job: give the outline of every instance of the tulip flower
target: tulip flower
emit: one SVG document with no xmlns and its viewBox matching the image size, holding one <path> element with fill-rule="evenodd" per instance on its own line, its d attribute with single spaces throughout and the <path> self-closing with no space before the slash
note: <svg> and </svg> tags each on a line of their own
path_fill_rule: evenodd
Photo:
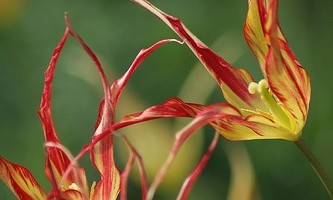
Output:
<svg viewBox="0 0 333 200">
<path fill-rule="evenodd" d="M 122 138 L 129 149 L 130 155 L 128 162 L 122 174 L 115 164 L 113 149 L 113 131 L 121 128 L 125 126 L 131 125 L 131 123 L 114 123 L 114 112 L 119 98 L 130 77 L 148 55 L 153 51 L 162 45 L 171 42 L 180 42 L 173 39 L 166 39 L 158 42 L 146 49 L 141 50 L 126 73 L 122 77 L 110 84 L 102 66 L 97 57 L 93 52 L 76 33 L 72 29 L 66 16 L 66 29 L 64 35 L 55 49 L 48 67 L 45 73 L 45 78 L 44 89 L 42 95 L 40 108 L 38 111 L 43 127 L 45 139 L 45 150 L 46 154 L 45 169 L 46 176 L 52 185 L 52 190 L 48 193 L 45 192 L 27 168 L 8 161 L 0 156 L 0 178 L 8 187 L 18 199 L 26 200 L 63 199 L 98 200 L 102 199 L 115 200 L 121 191 L 121 199 L 126 199 L 127 183 L 129 172 L 136 159 L 138 162 L 142 186 L 142 198 L 146 200 L 147 188 L 147 183 L 141 158 L 134 148 L 123 135 Z M 51 109 L 51 99 L 53 78 L 58 59 L 67 39 L 71 35 L 82 47 L 96 66 L 102 80 L 104 95 L 99 107 L 98 116 L 92 140 L 75 158 L 71 156 L 70 152 L 63 146 L 57 134 L 53 121 Z M 86 152 L 90 152 L 91 162 L 100 174 L 100 180 L 96 184 L 95 181 L 89 189 L 84 169 L 78 166 L 77 162 Z"/>
<path fill-rule="evenodd" d="M 219 56 L 202 42 L 193 34 L 187 28 L 178 18 L 168 15 L 154 6 L 149 2 L 145 0 L 132 0 L 148 10 L 159 18 L 182 38 L 187 45 L 189 47 L 215 79 L 220 87 L 227 103 L 220 105 L 214 105 L 215 109 L 220 111 L 223 116 L 218 120 L 218 124 L 213 116 L 215 122 L 211 122 L 212 126 L 221 134 L 228 139 L 233 140 L 274 139 L 283 139 L 293 141 L 297 141 L 306 122 L 309 106 L 311 89 L 309 76 L 305 70 L 297 60 L 289 46 L 282 32 L 278 21 L 277 12 L 277 0 L 271 0 L 266 5 L 264 0 L 249 0 L 249 8 L 244 29 L 245 38 L 255 56 L 257 57 L 263 75 L 263 79 L 256 83 L 248 71 L 236 68 Z M 178 106 L 188 108 L 183 110 L 190 117 L 196 117 L 199 112 L 203 110 L 205 106 L 200 106 L 202 109 L 196 109 L 190 104 L 177 100 L 170 99 L 166 104 L 158 106 L 170 106 L 170 101 L 177 102 Z M 129 118 L 139 116 L 140 112 L 129 117 Z M 186 112 L 190 110 L 195 112 Z"/>
</svg>

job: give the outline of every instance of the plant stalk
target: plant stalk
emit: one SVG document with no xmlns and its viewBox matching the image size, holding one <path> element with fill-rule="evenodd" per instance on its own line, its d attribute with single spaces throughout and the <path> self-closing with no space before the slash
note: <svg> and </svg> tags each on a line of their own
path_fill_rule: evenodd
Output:
<svg viewBox="0 0 333 200">
<path fill-rule="evenodd" d="M 294 142 L 296 145 L 307 159 L 311 164 L 312 167 L 317 174 L 320 179 L 322 183 L 326 189 L 330 197 L 330 199 L 333 199 L 333 183 L 330 179 L 328 175 L 313 153 L 308 147 L 305 143 L 300 137 L 298 140 Z"/>
</svg>

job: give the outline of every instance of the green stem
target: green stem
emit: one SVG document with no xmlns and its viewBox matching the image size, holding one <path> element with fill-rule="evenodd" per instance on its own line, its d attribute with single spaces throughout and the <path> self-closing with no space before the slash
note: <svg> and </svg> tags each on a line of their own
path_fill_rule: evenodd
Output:
<svg viewBox="0 0 333 200">
<path fill-rule="evenodd" d="M 302 139 L 299 138 L 298 140 L 294 142 L 310 163 L 320 179 L 322 183 L 326 189 L 331 199 L 333 199 L 333 184 L 328 175 L 325 171 L 324 169 L 315 156 Z"/>
</svg>

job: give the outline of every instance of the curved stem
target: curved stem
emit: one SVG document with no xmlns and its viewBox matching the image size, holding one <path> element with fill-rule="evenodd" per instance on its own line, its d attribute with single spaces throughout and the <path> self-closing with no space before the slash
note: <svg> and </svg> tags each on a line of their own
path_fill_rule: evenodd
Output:
<svg viewBox="0 0 333 200">
<path fill-rule="evenodd" d="M 322 183 L 326 189 L 331 199 L 333 199 L 333 184 L 328 175 L 325 171 L 324 169 L 315 156 L 302 139 L 299 138 L 298 140 L 294 142 L 296 145 L 304 155 L 311 164 L 313 169 L 314 169 L 320 179 Z"/>
</svg>

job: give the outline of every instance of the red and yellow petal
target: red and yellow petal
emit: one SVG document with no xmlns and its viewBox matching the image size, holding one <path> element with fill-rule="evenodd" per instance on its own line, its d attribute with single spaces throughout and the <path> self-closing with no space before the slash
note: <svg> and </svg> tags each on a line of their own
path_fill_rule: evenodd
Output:
<svg viewBox="0 0 333 200">
<path fill-rule="evenodd" d="M 45 194 L 41 187 L 37 182 L 33 176 L 29 171 L 29 170 L 24 167 L 10 162 L 1 157 L 0 158 L 0 178 L 8 187 L 14 194 L 18 199 L 23 200 L 44 200 L 46 195 Z"/>
<path fill-rule="evenodd" d="M 244 32 L 245 38 L 250 48 L 254 54 L 257 58 L 259 62 L 262 72 L 265 73 L 265 67 L 266 57 L 268 50 L 267 41 L 265 41 L 264 28 L 265 24 L 266 10 L 263 0 L 249 0 L 248 2 L 249 6 L 245 24 L 244 28 Z"/>
<path fill-rule="evenodd" d="M 66 188 L 73 183 L 77 184 L 80 188 L 82 193 L 86 196 L 88 196 L 88 191 L 84 169 L 71 165 L 73 164 L 70 155 L 63 150 L 66 149 L 62 146 L 60 141 L 57 135 L 53 121 L 51 109 L 52 84 L 55 70 L 60 54 L 69 35 L 72 34 L 69 26 L 67 26 L 64 34 L 54 51 L 51 60 L 47 69 L 45 73 L 45 81 L 42 96 L 40 108 L 38 112 L 39 116 L 40 116 L 43 127 L 45 139 L 47 144 L 53 144 L 51 145 L 46 145 L 45 150 L 46 148 L 46 174 L 53 186 L 53 192 L 58 196 L 62 193 L 62 188 Z M 62 177 L 65 175 L 67 177 Z"/>
<path fill-rule="evenodd" d="M 91 143 L 92 145 L 90 153 L 92 163 L 96 168 L 100 174 L 101 179 L 93 189 L 93 194 L 91 194 L 91 199 L 116 199 L 119 193 L 120 187 L 120 173 L 115 165 L 113 151 L 113 136 L 112 132 L 111 127 L 114 122 L 113 116 L 114 107 L 112 103 L 112 98 L 109 81 L 101 64 L 98 58 L 85 42 L 83 41 L 81 37 L 74 32 L 71 28 L 68 19 L 67 22 L 67 26 L 70 30 L 71 35 L 78 41 L 87 54 L 95 64 L 102 81 L 103 89 L 104 93 L 104 97 L 100 104 L 97 122 L 96 123 L 96 128 Z M 96 137 L 106 132 L 110 134 L 105 135 L 101 140 L 96 141 Z"/>
<path fill-rule="evenodd" d="M 298 138 L 298 135 L 279 125 L 264 115 L 260 114 L 253 114 L 245 118 L 238 116 L 229 116 L 226 122 L 219 126 L 218 127 L 216 123 L 212 125 L 225 137 L 230 140 L 237 141 L 249 140 L 260 139 L 283 139 L 293 141 Z"/>
<path fill-rule="evenodd" d="M 269 5 L 268 12 L 267 33 L 266 37 L 268 38 L 270 45 L 269 51 L 267 55 L 265 68 L 269 85 L 272 91 L 277 98 L 291 114 L 295 118 L 299 131 L 303 126 L 307 117 L 311 92 L 310 79 L 306 71 L 302 67 L 291 50 L 283 36 L 280 30 L 277 15 L 277 1 L 272 1 Z"/>
<path fill-rule="evenodd" d="M 88 200 L 88 198 L 81 193 L 83 192 L 74 189 L 70 189 L 68 190 L 67 190 L 61 194 L 61 198 L 63 199 L 70 200 Z"/>
<path fill-rule="evenodd" d="M 199 110 L 194 118 L 200 118 L 204 119 L 211 125 L 222 135 L 229 140 L 238 141 L 260 139 L 283 139 L 293 141 L 299 136 L 276 123 L 273 118 L 265 113 L 251 113 L 245 117 L 237 108 L 227 103 L 219 103 L 206 106 Z M 193 104 L 184 103 L 182 104 L 187 105 L 190 109 Z"/>
<path fill-rule="evenodd" d="M 112 132 L 111 127 L 113 123 L 113 115 L 112 110 L 111 103 L 108 97 L 111 96 L 106 95 L 105 101 L 101 102 L 99 117 L 95 132 L 92 141 L 94 144 L 90 152 L 91 160 L 93 164 L 96 168 L 100 174 L 101 178 L 97 184 L 92 190 L 91 199 L 117 199 L 120 189 L 120 184 L 121 180 L 120 173 L 118 169 L 115 164 L 113 150 L 113 136 Z M 105 132 L 109 133 L 100 140 L 95 142 L 96 137 Z"/>
<path fill-rule="evenodd" d="M 120 184 L 121 180 L 120 173 L 118 169 L 115 165 L 114 157 L 113 152 L 113 134 L 109 134 L 103 138 L 103 139 L 96 143 L 91 151 L 91 159 L 94 165 L 100 173 L 101 178 L 93 190 L 93 194 L 91 194 L 91 199 L 109 199 L 116 200 L 120 190 Z"/>
<path fill-rule="evenodd" d="M 48 147 L 47 150 L 50 154 L 47 158 L 45 171 L 47 176 L 51 182 L 53 186 L 53 191 L 50 192 L 57 196 L 62 196 L 65 191 L 71 190 L 75 186 L 76 191 L 80 193 L 81 197 L 82 196 L 88 199 L 89 193 L 88 185 L 84 168 L 79 167 L 73 164 L 75 163 L 63 150 L 56 147 Z"/>
<path fill-rule="evenodd" d="M 198 113 L 206 108 L 206 106 L 204 105 L 192 103 L 186 103 L 181 100 L 182 99 L 177 98 L 173 98 L 166 101 L 162 104 L 153 106 L 149 108 L 148 108 L 142 112 L 134 113 L 126 116 L 119 122 L 113 125 L 113 128 L 116 130 L 120 128 L 138 123 L 155 119 L 163 118 L 186 117 L 190 117 L 194 118 L 197 114 Z"/>
<path fill-rule="evenodd" d="M 181 44 L 181 42 L 175 39 L 165 39 L 159 41 L 152 45 L 148 48 L 144 49 L 141 50 L 138 54 L 125 74 L 121 77 L 115 81 L 113 83 L 111 87 L 111 93 L 112 97 L 111 100 L 113 107 L 115 107 L 117 103 L 122 92 L 130 78 L 140 65 L 152 52 L 156 50 L 163 45 L 164 45 L 171 42 L 175 42 L 179 44 Z"/>
<path fill-rule="evenodd" d="M 92 146 L 90 150 L 91 161 L 98 171 L 100 173 L 101 179 L 93 189 L 92 188 L 93 193 L 90 198 L 93 199 L 116 199 L 119 193 L 120 187 L 120 173 L 116 166 L 114 161 L 113 148 L 113 136 L 112 132 L 111 127 L 114 122 L 114 112 L 114 107 L 112 103 L 112 97 L 110 88 L 110 84 L 105 72 L 98 58 L 95 54 L 83 40 L 80 36 L 75 33 L 70 27 L 69 21 L 67 19 L 67 27 L 69 27 L 71 35 L 77 40 L 96 66 L 97 70 L 100 75 L 102 82 L 104 94 L 104 97 L 100 104 L 97 121 L 96 124 L 96 128 L 92 140 L 91 144 Z M 96 137 L 107 132 L 107 134 L 101 139 L 96 142 Z"/>
<path fill-rule="evenodd" d="M 179 19 L 169 15 L 163 12 L 154 6 L 149 2 L 145 0 L 131 0 L 145 8 L 159 18 L 164 22 L 181 37 L 215 79 L 221 87 L 228 102 L 237 107 L 256 110 L 254 109 L 268 110 L 265 106 L 258 95 L 253 95 L 249 94 L 248 90 L 248 86 L 253 80 L 250 74 L 245 70 L 237 69 L 233 67 L 209 48 L 187 29 L 184 25 Z"/>
<path fill-rule="evenodd" d="M 221 135 L 230 140 L 234 141 L 238 141 L 260 139 L 283 139 L 293 141 L 297 139 L 298 135 L 280 126 L 271 119 L 264 114 L 257 113 L 253 113 L 245 118 L 242 114 L 238 109 L 229 104 L 225 103 L 220 103 L 207 106 L 203 111 L 197 114 L 196 118 L 200 117 L 205 116 L 205 120 L 209 122 Z"/>
</svg>

